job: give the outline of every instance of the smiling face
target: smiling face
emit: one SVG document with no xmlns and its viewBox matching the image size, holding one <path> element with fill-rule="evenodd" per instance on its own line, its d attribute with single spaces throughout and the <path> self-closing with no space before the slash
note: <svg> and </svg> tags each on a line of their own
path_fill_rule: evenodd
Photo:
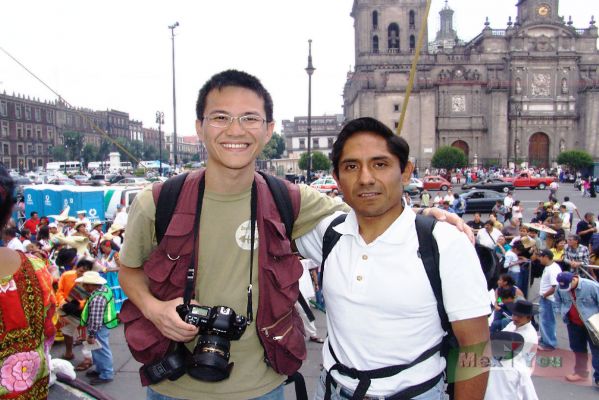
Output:
<svg viewBox="0 0 599 400">
<path fill-rule="evenodd" d="M 209 125 L 205 117 L 214 113 L 221 113 L 236 117 L 247 115 L 258 115 L 266 119 L 263 99 L 251 90 L 235 86 L 227 86 L 220 89 L 214 89 L 210 91 L 206 99 L 206 104 L 203 115 L 204 119 L 196 121 L 196 129 L 199 137 L 207 148 L 209 168 L 225 170 L 249 170 L 254 171 L 254 162 L 272 135 L 274 127 L 274 122 L 266 122 L 256 129 L 244 129 L 239 123 L 239 119 L 234 119 L 228 128 L 217 128 Z"/>
<path fill-rule="evenodd" d="M 398 157 L 391 153 L 384 138 L 374 133 L 368 132 L 359 132 L 348 138 L 343 147 L 339 163 L 339 171 L 335 178 L 341 190 L 344 194 L 344 199 L 355 211 L 359 219 L 388 219 L 392 221 L 400 215 L 403 209 L 402 205 L 403 185 L 408 183 L 413 169 L 412 163 L 408 163 L 402 174 Z"/>
</svg>

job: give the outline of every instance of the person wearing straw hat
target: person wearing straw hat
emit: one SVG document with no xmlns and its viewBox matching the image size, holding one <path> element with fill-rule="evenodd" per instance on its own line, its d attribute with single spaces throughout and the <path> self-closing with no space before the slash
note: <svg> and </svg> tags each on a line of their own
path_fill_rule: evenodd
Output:
<svg viewBox="0 0 599 400">
<path fill-rule="evenodd" d="M 599 388 L 599 347 L 593 343 L 585 326 L 585 321 L 594 314 L 599 313 L 599 284 L 591 280 L 577 276 L 570 272 L 562 272 L 557 276 L 558 290 L 555 295 L 556 304 L 567 327 L 570 347 L 575 354 L 575 363 L 574 372 L 565 377 L 568 382 L 577 382 L 587 380 L 589 376 L 588 363 L 588 352 L 586 348 L 590 347 L 592 360 L 594 386 Z"/>
<path fill-rule="evenodd" d="M 109 227 L 108 233 L 112 235 L 112 240 L 118 247 L 122 246 L 123 240 L 123 234 L 125 230 L 125 228 L 119 224 L 115 224 L 113 223 L 110 228 Z"/>
<path fill-rule="evenodd" d="M 102 276 L 106 278 L 108 287 L 112 290 L 114 296 L 117 315 L 121 309 L 123 303 L 127 298 L 121 287 L 118 279 L 118 275 L 120 268 L 120 264 L 119 255 L 120 247 L 114 243 L 114 236 L 108 233 L 100 239 L 98 248 L 97 259 L 98 263 L 102 268 Z"/>
<path fill-rule="evenodd" d="M 75 280 L 90 294 L 81 315 L 81 326 L 87 326 L 87 343 L 92 346 L 92 356 L 95 369 L 86 373 L 86 376 L 90 377 L 90 385 L 96 385 L 107 383 L 112 381 L 114 376 L 112 354 L 109 342 L 109 329 L 115 328 L 118 324 L 114 302 L 114 297 L 111 291 L 106 285 L 107 281 L 96 271 L 87 271 L 80 277 Z"/>
<path fill-rule="evenodd" d="M 78 211 L 77 212 L 77 222 L 84 222 L 86 225 L 87 230 L 90 231 L 91 229 L 91 224 L 90 220 L 86 217 L 87 211 L 85 210 L 80 210 Z"/>
<path fill-rule="evenodd" d="M 96 221 L 92 223 L 92 227 L 89 236 L 93 253 L 97 255 L 98 244 L 99 246 L 100 241 L 104 234 L 102 230 L 103 225 L 103 221 Z"/>
</svg>

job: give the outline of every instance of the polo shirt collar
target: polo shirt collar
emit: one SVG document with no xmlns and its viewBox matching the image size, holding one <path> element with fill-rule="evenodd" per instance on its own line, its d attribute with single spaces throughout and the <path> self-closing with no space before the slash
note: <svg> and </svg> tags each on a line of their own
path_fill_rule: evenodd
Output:
<svg viewBox="0 0 599 400">
<path fill-rule="evenodd" d="M 414 226 L 416 214 L 414 212 L 410 207 L 404 207 L 403 211 L 399 217 L 378 237 L 370 244 L 381 242 L 391 244 L 400 244 L 405 242 L 409 238 L 407 234 Z M 359 227 L 356 214 L 354 210 L 351 210 L 348 214 L 344 222 L 334 227 L 333 229 L 342 235 L 349 235 L 363 240 L 359 233 Z"/>
</svg>

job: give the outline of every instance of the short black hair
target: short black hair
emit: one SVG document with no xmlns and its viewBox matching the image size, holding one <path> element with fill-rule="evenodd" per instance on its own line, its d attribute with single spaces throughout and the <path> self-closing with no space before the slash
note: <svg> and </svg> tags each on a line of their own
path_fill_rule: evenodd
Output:
<svg viewBox="0 0 599 400">
<path fill-rule="evenodd" d="M 405 139 L 394 134 L 391 129 L 381 122 L 371 117 L 363 117 L 349 121 L 342 129 L 333 145 L 331 156 L 335 175 L 339 176 L 339 164 L 345 143 L 349 138 L 358 133 L 369 132 L 380 136 L 386 140 L 388 150 L 399 159 L 400 165 L 400 170 L 403 172 L 407 166 L 409 153 L 409 146 Z"/>
<path fill-rule="evenodd" d="M 75 249 L 70 248 L 68 249 L 61 249 L 58 253 L 57 257 L 55 261 L 56 265 L 60 267 L 63 267 L 69 264 L 77 255 L 77 250 Z"/>
<path fill-rule="evenodd" d="M 10 218 L 12 212 L 13 206 L 16 201 L 14 195 L 15 189 L 15 185 L 14 181 L 7 171 L 4 166 L 0 162 L 0 229 L 5 226 Z"/>
<path fill-rule="evenodd" d="M 3 232 L 4 234 L 5 235 L 11 238 L 13 238 L 17 236 L 17 229 L 14 227 L 8 226 L 10 227 L 6 227 Z"/>
<path fill-rule="evenodd" d="M 510 286 L 506 287 L 502 287 L 498 288 L 497 295 L 503 299 L 508 298 L 514 298 L 516 294 L 516 290 L 514 286 Z"/>
<path fill-rule="evenodd" d="M 38 212 L 37 211 L 33 211 L 30 213 L 30 217 L 34 217 L 33 216 L 38 214 Z"/>
<path fill-rule="evenodd" d="M 77 264 L 76 268 L 83 268 L 87 271 L 91 271 L 94 265 L 94 261 L 91 260 L 86 258 L 82 258 L 84 259 L 79 260 Z"/>
<path fill-rule="evenodd" d="M 273 102 L 270 93 L 267 91 L 258 78 L 245 72 L 231 69 L 213 75 L 202 87 L 199 92 L 196 104 L 196 119 L 203 120 L 206 104 L 206 100 L 209 93 L 215 89 L 220 90 L 226 87 L 241 87 L 252 91 L 264 100 L 264 108 L 267 122 L 273 122 Z"/>
<path fill-rule="evenodd" d="M 508 286 L 513 286 L 515 285 L 515 281 L 513 277 L 510 275 L 506 273 L 502 273 L 498 278 L 506 282 Z"/>
</svg>

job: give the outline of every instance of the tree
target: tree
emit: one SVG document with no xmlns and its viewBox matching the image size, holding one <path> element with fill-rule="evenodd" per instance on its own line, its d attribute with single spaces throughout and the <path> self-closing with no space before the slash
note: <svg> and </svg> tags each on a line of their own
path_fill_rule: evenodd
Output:
<svg viewBox="0 0 599 400">
<path fill-rule="evenodd" d="M 468 160 L 465 154 L 462 150 L 455 147 L 447 146 L 441 146 L 435 153 L 431 161 L 431 165 L 435 168 L 441 168 L 449 170 L 466 167 L 468 164 Z"/>
<path fill-rule="evenodd" d="M 56 146 L 52 148 L 52 156 L 53 160 L 58 161 L 66 161 L 67 159 L 66 151 L 64 147 L 62 146 Z"/>
<path fill-rule="evenodd" d="M 557 159 L 557 163 L 561 165 L 567 166 L 568 168 L 577 172 L 591 167 L 593 164 L 593 159 L 591 155 L 587 152 L 583 150 L 567 150 L 569 151 L 564 151 L 559 154 Z"/>
<path fill-rule="evenodd" d="M 326 155 L 318 151 L 314 151 L 316 152 L 311 152 L 312 156 L 312 166 L 311 171 L 329 171 L 331 166 L 331 162 Z M 307 170 L 308 164 L 308 153 L 302 153 L 298 162 L 298 165 L 301 170 Z"/>
<path fill-rule="evenodd" d="M 275 132 L 271 138 L 271 139 L 265 146 L 263 150 L 259 156 L 258 159 L 268 160 L 273 159 L 277 159 L 281 157 L 285 149 L 285 142 L 282 136 Z"/>
<path fill-rule="evenodd" d="M 159 158 L 158 149 L 157 149 L 153 146 L 149 144 L 144 144 L 143 149 L 144 155 L 144 160 L 155 160 Z"/>
<path fill-rule="evenodd" d="M 98 147 L 92 144 L 86 144 L 83 148 L 82 157 L 84 161 L 85 167 L 91 161 L 96 161 L 98 157 Z"/>
<path fill-rule="evenodd" d="M 65 146 L 67 160 L 79 160 L 81 157 L 81 153 L 84 146 L 84 134 L 80 132 L 68 131 L 63 133 L 64 143 L 64 148 Z"/>
</svg>

